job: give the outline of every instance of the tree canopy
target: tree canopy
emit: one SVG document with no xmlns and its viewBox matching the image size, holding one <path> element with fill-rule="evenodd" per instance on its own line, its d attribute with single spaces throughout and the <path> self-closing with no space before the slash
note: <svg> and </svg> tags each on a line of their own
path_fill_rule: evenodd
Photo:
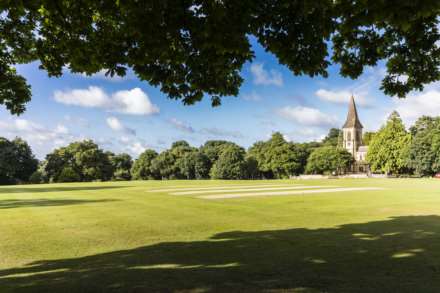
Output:
<svg viewBox="0 0 440 293">
<path fill-rule="evenodd" d="M 28 181 L 33 172 L 37 171 L 38 161 L 35 157 L 29 145 L 24 140 L 17 138 L 11 141 L 5 138 L 0 137 L 0 184 L 11 184 L 19 182 L 24 182 Z"/>
<path fill-rule="evenodd" d="M 310 155 L 308 159 L 306 168 L 306 172 L 310 174 L 330 174 L 334 172 L 337 174 L 345 173 L 348 169 L 353 161 L 353 156 L 346 150 L 341 148 L 337 148 L 332 146 L 324 146 L 314 150 Z"/>
<path fill-rule="evenodd" d="M 248 156 L 254 158 L 258 165 L 259 172 L 266 178 L 287 178 L 292 175 L 296 175 L 301 174 L 304 170 L 307 158 L 309 154 L 305 146 L 286 141 L 280 132 L 275 132 L 269 140 L 256 142 L 248 151 Z"/>
<path fill-rule="evenodd" d="M 426 116 L 423 116 L 417 120 L 415 124 L 410 130 L 413 136 L 409 152 L 408 165 L 415 170 L 418 175 L 427 176 L 440 172 L 440 117 L 434 118 Z"/>
<path fill-rule="evenodd" d="M 340 75 L 357 79 L 367 66 L 373 66 L 384 60 L 387 71 L 380 88 L 388 95 L 403 97 L 412 90 L 421 90 L 426 84 L 440 79 L 440 55 L 438 25 L 440 2 L 435 0 L 364 1 L 342 0 L 321 0 L 317 1 L 297 0 L 233 0 L 213 1 L 207 0 L 97 1 L 91 0 L 75 1 L 31 0 L 27 1 L 5 0 L 0 2 L 0 104 L 4 104 L 11 113 L 21 114 L 31 97 L 30 88 L 25 79 L 16 73 L 14 65 L 37 61 L 50 76 L 61 76 L 65 67 L 74 72 L 90 74 L 105 70 L 108 75 L 124 76 L 130 68 L 139 79 L 158 87 L 171 99 L 181 100 L 185 104 L 192 104 L 209 95 L 214 106 L 219 105 L 223 96 L 237 96 L 242 82 L 241 69 L 245 63 L 253 60 L 255 54 L 250 44 L 251 35 L 267 51 L 275 55 L 294 75 L 327 76 L 328 67 L 333 63 L 340 65 Z"/>
<path fill-rule="evenodd" d="M 411 135 L 407 132 L 403 123 L 398 113 L 394 111 L 390 116 L 385 124 L 373 137 L 370 142 L 366 159 L 369 164 L 372 171 L 375 172 L 379 171 L 388 174 L 399 174 L 406 171 L 408 166 L 407 166 L 409 151 L 409 147 L 411 144 Z"/>
</svg>

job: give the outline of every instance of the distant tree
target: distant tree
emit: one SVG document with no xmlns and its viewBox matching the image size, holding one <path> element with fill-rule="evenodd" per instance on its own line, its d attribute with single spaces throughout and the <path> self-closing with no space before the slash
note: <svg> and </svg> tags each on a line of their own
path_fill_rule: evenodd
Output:
<svg viewBox="0 0 440 293">
<path fill-rule="evenodd" d="M 339 174 L 343 173 L 349 168 L 353 161 L 353 156 L 349 152 L 344 149 L 340 148 L 336 148 L 332 146 L 324 146 L 314 150 L 310 155 L 308 159 L 306 170 L 307 174 L 330 174 L 334 173 Z"/>
<path fill-rule="evenodd" d="M 440 117 L 435 118 L 422 115 L 410 129 L 412 136 L 411 145 L 409 149 L 408 165 L 415 170 L 418 175 L 425 176 L 430 176 L 440 171 Z"/>
<path fill-rule="evenodd" d="M 385 124 L 374 136 L 370 143 L 366 159 L 369 164 L 372 171 L 375 172 L 383 172 L 387 174 L 399 174 L 407 171 L 408 167 L 407 163 L 409 154 L 409 148 L 411 144 L 411 136 L 405 129 L 405 127 L 398 113 L 394 111 L 390 116 Z"/>
<path fill-rule="evenodd" d="M 38 171 L 33 172 L 30 177 L 29 180 L 30 183 L 35 184 L 43 183 L 44 182 L 43 175 L 41 171 L 37 170 Z"/>
<path fill-rule="evenodd" d="M 20 138 L 15 138 L 14 140 L 10 141 L 5 138 L 0 138 L 0 184 L 10 184 L 18 182 L 24 182 L 28 181 L 30 177 L 37 169 L 38 165 L 38 161 L 35 157 L 29 145 L 25 141 Z"/>
<path fill-rule="evenodd" d="M 208 157 L 204 154 L 197 150 L 198 151 L 187 152 L 179 162 L 179 166 L 181 174 L 183 175 L 185 179 L 204 179 L 209 178 L 210 164 Z"/>
<path fill-rule="evenodd" d="M 133 164 L 131 171 L 132 178 L 136 180 L 158 179 L 161 177 L 160 176 L 157 170 L 156 173 L 152 168 L 152 161 L 159 155 L 153 150 L 145 150 L 138 158 Z"/>
<path fill-rule="evenodd" d="M 220 140 L 210 140 L 205 142 L 205 144 L 200 147 L 200 151 L 207 156 L 211 163 L 212 164 L 214 164 L 218 159 L 220 155 L 224 148 L 231 145 L 236 145 L 233 143 L 228 141 Z"/>
<path fill-rule="evenodd" d="M 112 167 L 108 155 L 102 150 L 91 140 L 86 140 L 82 141 L 74 142 L 67 146 L 55 150 L 46 156 L 46 161 L 44 165 L 45 171 L 50 179 L 50 181 L 61 182 L 61 180 L 80 178 L 77 181 L 110 180 L 112 176 Z M 63 174 L 63 178 L 59 177 Z"/>
<path fill-rule="evenodd" d="M 161 152 L 157 157 L 152 160 L 151 165 L 151 170 L 153 174 L 158 174 L 160 179 L 178 179 L 182 177 L 178 166 L 176 163 L 176 157 L 171 150 L 166 150 Z"/>
<path fill-rule="evenodd" d="M 80 176 L 73 168 L 69 166 L 65 166 L 61 171 L 57 178 L 56 182 L 77 182 L 81 181 L 81 177 Z"/>
<path fill-rule="evenodd" d="M 0 137 L 0 184 L 11 184 L 15 182 L 15 175 L 17 171 L 17 167 L 15 159 L 15 145 L 10 141 L 5 138 Z"/>
<path fill-rule="evenodd" d="M 368 146 L 376 133 L 377 132 L 365 132 L 363 135 L 363 144 L 367 146 Z"/>
<path fill-rule="evenodd" d="M 245 157 L 245 150 L 238 146 L 234 145 L 230 145 L 224 148 L 219 157 L 212 167 L 211 172 L 211 177 L 214 179 L 243 179 L 247 178 L 247 163 Z"/>
<path fill-rule="evenodd" d="M 283 137 L 281 133 L 277 132 L 276 131 L 268 141 L 262 142 L 263 141 L 257 142 L 248 150 L 248 157 L 254 158 L 258 163 L 258 171 L 266 178 L 287 178 L 291 175 L 296 175 L 302 173 L 306 164 L 306 161 L 309 153 L 303 145 L 287 142 Z"/>
<path fill-rule="evenodd" d="M 112 176 L 112 180 L 130 180 L 131 178 L 131 170 L 133 163 L 131 156 L 125 153 L 115 155 L 110 153 L 107 153 L 109 159 L 112 166 L 113 175 Z"/>
<path fill-rule="evenodd" d="M 246 169 L 247 177 L 247 178 L 252 179 L 258 179 L 262 177 L 258 168 L 258 162 L 255 158 L 251 156 L 247 156 L 246 159 L 246 165 L 247 171 Z"/>
<path fill-rule="evenodd" d="M 327 146 L 332 146 L 336 147 L 341 146 L 342 130 L 341 130 L 337 128 L 331 128 L 328 133 L 326 137 L 322 140 L 322 144 L 323 144 Z"/>
</svg>

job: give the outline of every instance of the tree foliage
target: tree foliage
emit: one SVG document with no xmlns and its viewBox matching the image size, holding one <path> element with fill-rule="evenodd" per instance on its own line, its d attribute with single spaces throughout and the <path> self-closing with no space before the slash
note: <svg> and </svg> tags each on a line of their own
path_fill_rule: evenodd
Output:
<svg viewBox="0 0 440 293">
<path fill-rule="evenodd" d="M 106 153 L 109 157 L 110 163 L 112 167 L 112 180 L 130 180 L 131 178 L 131 170 L 133 162 L 131 156 L 128 154 L 124 153 L 115 155 L 116 154 L 110 153 Z"/>
<path fill-rule="evenodd" d="M 152 168 L 152 162 L 158 155 L 156 151 L 152 150 L 145 150 L 138 158 L 133 164 L 131 171 L 132 178 L 136 180 L 159 179 L 159 174 L 154 172 Z"/>
<path fill-rule="evenodd" d="M 415 124 L 410 130 L 412 137 L 411 145 L 409 151 L 408 165 L 415 170 L 418 175 L 426 176 L 430 176 L 436 173 L 440 172 L 440 117 L 433 118 L 427 116 L 423 116 L 417 120 Z"/>
<path fill-rule="evenodd" d="M 113 169 L 110 161 L 108 155 L 91 140 L 85 140 L 83 141 L 73 142 L 67 146 L 55 150 L 46 156 L 46 162 L 44 166 L 45 170 L 50 181 L 59 182 L 70 182 L 70 180 L 81 181 L 108 180 L 112 178 Z"/>
<path fill-rule="evenodd" d="M 255 54 L 249 40 L 254 39 L 275 56 L 296 75 L 325 76 L 331 63 L 339 64 L 341 75 L 353 78 L 360 76 L 366 66 L 373 66 L 383 59 L 386 63 L 387 73 L 380 86 L 386 94 L 403 97 L 412 90 L 421 90 L 423 85 L 440 79 L 440 49 L 436 43 L 439 39 L 438 28 L 439 0 L 363 1 L 321 0 L 317 1 L 243 0 L 206 1 L 196 0 L 173 0 L 155 1 L 33 0 L 25 1 L 5 0 L 0 2 L 0 103 L 5 104 L 11 113 L 22 113 L 30 97 L 30 89 L 23 77 L 16 74 L 14 65 L 38 60 L 41 68 L 51 76 L 63 75 L 63 68 L 68 67 L 70 71 L 91 74 L 104 70 L 110 75 L 124 76 L 128 69 L 132 69 L 139 79 L 158 87 L 171 99 L 181 100 L 185 104 L 192 104 L 209 95 L 213 105 L 219 105 L 223 96 L 237 96 L 243 79 L 240 73 L 244 64 L 253 60 Z"/>
<path fill-rule="evenodd" d="M 337 128 L 331 128 L 328 133 L 326 137 L 322 140 L 322 143 L 327 146 L 332 146 L 337 147 L 342 146 L 342 130 Z"/>
<path fill-rule="evenodd" d="M 9 184 L 28 181 L 30 177 L 37 169 L 38 165 L 38 161 L 35 157 L 29 145 L 24 140 L 17 138 L 11 141 L 5 138 L 0 137 L 0 184 Z"/>
<path fill-rule="evenodd" d="M 405 127 L 398 113 L 394 111 L 390 116 L 384 126 L 375 134 L 370 143 L 366 159 L 369 164 L 372 171 L 375 172 L 383 172 L 387 174 L 399 174 L 406 171 L 409 152 L 409 147 L 411 143 L 411 136 L 405 129 Z"/>
<path fill-rule="evenodd" d="M 297 175 L 303 172 L 308 155 L 307 149 L 302 145 L 287 142 L 279 132 L 275 132 L 269 140 L 256 142 L 248 151 L 248 156 L 254 158 L 258 164 L 258 169 L 264 178 L 287 178 L 292 175 Z"/>
<path fill-rule="evenodd" d="M 212 167 L 211 172 L 211 177 L 214 179 L 245 179 L 248 177 L 247 170 L 247 162 L 245 156 L 245 151 L 243 148 L 236 145 L 229 145 L 223 149 L 218 159 Z"/>
<path fill-rule="evenodd" d="M 368 131 L 363 134 L 363 138 L 362 140 L 364 145 L 368 146 L 376 133 L 377 132 L 375 132 Z"/>
<path fill-rule="evenodd" d="M 334 173 L 339 174 L 345 173 L 353 162 L 353 156 L 346 150 L 341 148 L 337 148 L 333 146 L 324 146 L 314 150 L 310 155 L 308 159 L 306 168 L 306 172 L 310 174 L 330 174 Z"/>
</svg>

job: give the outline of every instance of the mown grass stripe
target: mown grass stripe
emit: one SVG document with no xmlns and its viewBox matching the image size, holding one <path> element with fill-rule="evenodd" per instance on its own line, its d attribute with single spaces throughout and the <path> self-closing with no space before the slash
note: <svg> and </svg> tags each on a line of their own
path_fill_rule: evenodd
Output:
<svg viewBox="0 0 440 293">
<path fill-rule="evenodd" d="M 194 191 L 174 192 L 169 194 L 174 195 L 193 195 L 198 194 L 215 193 L 236 192 L 260 191 L 281 190 L 287 190 L 304 189 L 322 187 L 338 187 L 336 186 L 315 186 L 295 185 L 297 186 L 275 187 L 251 188 L 226 189 L 200 190 L 202 191 Z"/>
<path fill-rule="evenodd" d="M 269 196 L 280 196 L 302 194 L 325 193 L 356 191 L 378 190 L 382 190 L 385 188 L 371 187 L 354 187 L 352 188 L 329 188 L 309 190 L 284 191 L 261 192 L 257 193 L 254 192 L 250 193 L 238 193 L 226 194 L 210 195 L 198 196 L 198 198 L 209 199 L 222 199 L 235 198 L 246 197 Z M 314 188 L 327 187 L 329 186 L 307 186 L 307 188 Z"/>
<path fill-rule="evenodd" d="M 152 189 L 148 191 L 151 192 L 167 192 L 184 191 L 188 191 L 195 190 L 193 191 L 202 190 L 208 190 L 223 189 L 244 188 L 262 187 L 266 187 L 271 186 L 271 187 L 292 186 L 297 186 L 300 184 L 295 184 L 287 183 L 285 184 L 263 184 L 245 185 L 241 185 L 237 184 L 233 185 L 221 185 L 205 187 L 196 187 L 176 188 L 156 189 Z"/>
</svg>

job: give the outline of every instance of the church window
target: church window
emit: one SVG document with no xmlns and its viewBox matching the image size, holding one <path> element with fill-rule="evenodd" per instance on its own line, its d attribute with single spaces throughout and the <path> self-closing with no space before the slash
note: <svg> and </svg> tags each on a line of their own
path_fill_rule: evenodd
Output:
<svg viewBox="0 0 440 293">
<path fill-rule="evenodd" d="M 349 132 L 351 131 L 347 132 L 347 140 L 351 140 L 351 132 Z"/>
</svg>

